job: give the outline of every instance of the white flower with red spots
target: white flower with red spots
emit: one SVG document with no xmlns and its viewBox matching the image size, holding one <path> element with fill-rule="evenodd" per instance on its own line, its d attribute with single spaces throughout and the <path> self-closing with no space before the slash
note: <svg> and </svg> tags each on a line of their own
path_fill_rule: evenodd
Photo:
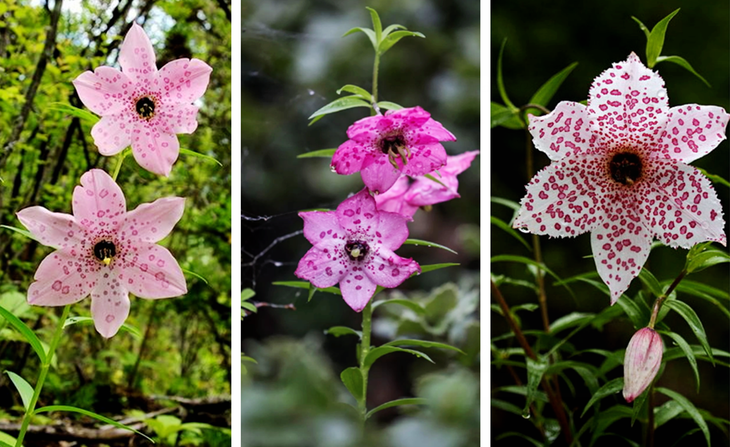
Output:
<svg viewBox="0 0 730 447">
<path fill-rule="evenodd" d="M 119 61 L 123 71 L 104 66 L 82 73 L 73 82 L 80 99 L 92 111 L 101 116 L 101 120 L 93 127 L 91 133 L 101 155 L 111 156 L 118 153 L 131 144 L 133 154 L 139 165 L 156 174 L 168 176 L 179 153 L 178 133 L 190 134 L 198 127 L 196 119 L 198 107 L 192 104 L 203 95 L 207 87 L 212 68 L 198 59 L 177 59 L 167 64 L 158 71 L 154 51 L 149 39 L 141 27 L 134 23 L 121 45 Z"/>
<path fill-rule="evenodd" d="M 169 251 L 156 243 L 169 234 L 184 212 L 184 199 L 173 197 L 159 199 L 149 204 L 142 204 L 132 211 L 127 212 L 125 198 L 121 190 L 108 174 L 101 170 L 94 169 L 81 176 L 81 185 L 75 188 L 73 194 L 73 215 L 52 212 L 40 206 L 29 207 L 17 213 L 18 218 L 37 240 L 56 249 L 42 261 L 28 290 L 28 302 L 33 305 L 58 306 L 72 304 L 91 294 L 91 312 L 97 331 L 106 338 L 114 336 L 129 314 L 130 303 L 128 293 L 144 298 L 167 298 L 187 294 L 186 282 L 180 267 Z"/>
<path fill-rule="evenodd" d="M 347 131 L 348 141 L 339 146 L 332 158 L 331 167 L 338 174 L 349 175 L 359 171 L 366 186 L 375 194 L 384 193 L 394 184 L 401 174 L 416 176 L 427 174 L 445 165 L 447 155 L 440 141 L 456 141 L 455 137 L 438 122 L 432 119 L 429 113 L 418 106 L 395 111 L 389 110 L 385 114 L 363 118 L 350 126 Z"/>
<path fill-rule="evenodd" d="M 623 395 L 627 402 L 631 402 L 643 392 L 653 381 L 661 365 L 661 361 L 663 354 L 663 343 L 661 337 L 654 329 L 647 327 L 636 332 L 630 341 L 625 353 L 624 368 L 624 380 Z"/>
<path fill-rule="evenodd" d="M 412 220 L 413 216 L 419 207 L 426 207 L 460 197 L 458 193 L 458 181 L 457 176 L 470 167 L 471 163 L 480 151 L 472 151 L 453 156 L 448 156 L 446 164 L 440 170 L 429 173 L 437 182 L 424 176 L 415 177 L 412 183 L 406 175 L 401 176 L 391 188 L 384 193 L 375 196 L 376 203 L 379 210 L 398 213 Z"/>
<path fill-rule="evenodd" d="M 546 153 L 553 162 L 535 175 L 527 186 L 527 195 L 522 199 L 520 212 L 512 226 L 534 233 L 560 237 L 573 236 L 590 231 L 594 259 L 600 276 L 610 289 L 612 305 L 624 293 L 647 259 L 654 236 L 667 246 L 687 248 L 704 241 L 726 242 L 721 206 L 709 180 L 696 169 L 686 164 L 710 152 L 724 139 L 729 116 L 721 107 L 691 104 L 669 108 L 666 91 L 662 78 L 644 66 L 633 52 L 626 61 L 618 63 L 597 77 L 590 88 L 587 106 L 572 102 L 562 102 L 547 116 L 530 118 L 530 130 L 536 148 Z"/>
<path fill-rule="evenodd" d="M 299 262 L 295 275 L 310 282 L 317 288 L 327 288 L 339 283 L 343 298 L 352 309 L 359 312 L 367 305 L 378 285 L 388 288 L 397 287 L 412 274 L 420 271 L 420 267 L 415 261 L 397 256 L 394 252 L 409 237 L 405 219 L 402 215 L 377 210 L 375 202 L 366 189 L 341 202 L 336 211 L 322 212 L 299 212 L 304 221 L 304 235 L 313 246 Z"/>
</svg>

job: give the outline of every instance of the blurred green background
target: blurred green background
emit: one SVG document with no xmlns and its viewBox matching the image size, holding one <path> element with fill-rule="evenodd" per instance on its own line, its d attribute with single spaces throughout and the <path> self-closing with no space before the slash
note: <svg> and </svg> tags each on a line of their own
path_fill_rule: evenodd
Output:
<svg viewBox="0 0 730 447">
<path fill-rule="evenodd" d="M 21 227 L 14 214 L 27 206 L 40 205 L 56 212 L 71 213 L 71 193 L 83 173 L 94 167 L 112 171 L 117 159 L 99 156 L 90 134 L 91 125 L 57 109 L 68 104 L 83 108 L 70 82 L 82 72 L 103 65 L 118 66 L 119 45 L 134 20 L 143 25 L 156 51 L 158 68 L 173 59 L 197 57 L 213 67 L 207 91 L 200 101 L 197 132 L 179 137 L 181 147 L 217 158 L 223 166 L 182 154 L 166 179 L 142 170 L 130 155 L 125 160 L 118 178 L 129 209 L 165 196 L 186 197 L 185 215 L 162 244 L 167 246 L 184 269 L 196 274 L 186 274 L 188 294 L 180 298 L 152 301 L 133 297 L 128 323 L 139 331 L 137 338 L 125 330 L 106 341 L 88 324 L 77 324 L 66 329 L 57 351 L 57 366 L 52 368 L 41 396 L 41 405 L 70 404 L 116 418 L 140 410 L 146 414 L 164 408 L 179 421 L 142 417 L 152 421 L 142 429 L 157 439 L 158 445 L 173 445 L 159 433 L 189 421 L 207 422 L 222 427 L 230 427 L 230 230 L 231 226 L 230 175 L 231 66 L 230 49 L 230 3 L 204 0 L 63 1 L 54 41 L 30 111 L 0 173 L 0 224 Z M 47 10 L 41 2 L 25 0 L 0 1 L 0 148 L 9 142 L 44 47 L 54 1 Z M 0 229 L 0 303 L 29 325 L 44 342 L 49 340 L 62 309 L 28 306 L 24 297 L 40 261 L 53 250 L 5 229 Z M 40 367 L 29 345 L 4 320 L 0 322 L 0 371 L 11 370 L 34 384 Z M 20 399 L 5 373 L 0 376 L 0 426 L 19 422 L 22 411 Z M 181 435 L 178 445 L 230 445 L 230 432 L 219 429 Z M 59 423 L 63 426 L 91 421 L 56 413 L 47 418 L 38 417 L 33 424 Z M 187 399 L 218 398 L 218 407 L 195 406 L 165 399 L 161 395 Z M 71 315 L 89 316 L 90 298 L 73 305 Z M 56 445 L 47 437 L 34 442 L 31 435 L 25 445 Z M 137 438 L 130 445 L 152 445 Z"/>
<path fill-rule="evenodd" d="M 406 37 L 381 58 L 378 98 L 410 107 L 420 104 L 459 139 L 443 146 L 452 155 L 479 148 L 479 1 L 285 1 L 243 2 L 242 58 L 242 260 L 242 287 L 255 290 L 255 301 L 295 305 L 296 310 L 262 308 L 242 321 L 243 350 L 260 364 L 244 363 L 242 402 L 243 446 L 358 445 L 355 420 L 336 403 L 351 399 L 338 377 L 343 368 L 355 365 L 355 338 L 324 336 L 323 329 L 337 325 L 359 328 L 362 319 L 337 296 L 319 293 L 308 304 L 306 291 L 271 285 L 273 281 L 297 280 L 293 273 L 300 258 L 311 246 L 301 234 L 300 209 L 332 208 L 363 187 L 360 175 L 339 176 L 329 171 L 329 159 L 296 159 L 297 155 L 314 150 L 337 147 L 346 140 L 346 127 L 367 114 L 366 109 L 353 109 L 325 117 L 309 128 L 307 116 L 338 97 L 335 90 L 348 83 L 371 89 L 373 48 L 364 34 L 340 37 L 352 27 L 372 27 L 365 5 L 378 10 L 384 26 L 397 23 L 426 35 L 425 39 Z M 459 177 L 461 198 L 434 206 L 431 212 L 419 210 L 409 225 L 410 237 L 436 242 L 453 248 L 459 255 L 424 247 L 404 246 L 396 253 L 424 264 L 458 261 L 461 265 L 408 280 L 396 291 L 429 304 L 433 308 L 430 321 L 411 321 L 409 315 L 385 313 L 385 308 L 374 313 L 374 345 L 382 344 L 398 334 L 451 342 L 472 353 L 461 358 L 434 351 L 436 366 L 407 355 L 393 354 L 382 359 L 371 369 L 369 408 L 399 397 L 432 395 L 433 407 L 416 409 L 406 418 L 398 408 L 375 414 L 365 445 L 469 446 L 478 442 L 478 390 L 479 158 Z M 452 378 L 437 386 L 423 383 L 435 373 Z M 296 433 L 310 433 L 304 442 Z"/>
<path fill-rule="evenodd" d="M 670 21 L 662 54 L 683 56 L 713 87 L 709 88 L 680 66 L 664 62 L 654 66 L 666 83 L 670 106 L 693 103 L 720 106 L 730 110 L 730 4 L 723 2 L 672 1 L 659 3 L 622 0 L 601 3 L 564 1 L 542 2 L 518 1 L 492 3 L 490 36 L 491 78 L 491 101 L 501 103 L 496 81 L 497 58 L 502 40 L 507 39 L 503 61 L 503 71 L 507 93 L 518 108 L 525 104 L 536 90 L 552 76 L 573 62 L 579 63 L 548 105 L 551 110 L 560 100 L 581 101 L 587 99 L 592 80 L 615 62 L 624 61 L 633 50 L 646 63 L 646 37 L 630 16 L 638 17 L 649 29 L 678 7 L 682 10 Z M 730 415 L 729 376 L 727 367 L 700 362 L 701 390 L 696 394 L 693 374 L 687 360 L 673 360 L 657 384 L 680 392 L 697 406 L 727 420 Z M 498 127 L 491 132 L 491 195 L 518 202 L 524 195 L 527 181 L 524 132 Z M 572 239 L 541 238 L 545 264 L 563 278 L 595 270 L 590 247 L 590 236 L 586 234 Z M 575 299 L 564 288 L 551 286 L 554 280 L 547 278 L 550 321 L 572 312 L 598 312 L 610 305 L 608 297 L 589 285 L 574 284 Z M 587 329 L 571 341 L 578 349 L 595 348 L 612 350 L 625 348 L 634 330 L 627 318 L 609 324 L 601 331 Z M 684 295 L 680 295 L 700 316 L 712 346 L 727 351 L 730 344 L 730 328 L 727 317 L 705 301 Z M 653 251 L 646 266 L 660 280 L 672 280 L 683 267 L 686 251 L 660 247 Z M 730 178 L 730 156 L 727 139 L 711 153 L 692 164 L 726 179 Z M 523 433 L 536 436 L 537 431 L 519 416 L 492 409 L 492 438 L 520 427 Z M 491 255 L 510 254 L 531 257 L 531 253 L 513 238 L 492 225 Z M 721 264 L 694 275 L 690 279 L 710 285 L 727 292 L 730 287 L 727 264 Z M 656 445 L 671 444 L 696 425 L 690 420 L 678 419 L 658 430 Z M 511 306 L 537 302 L 535 294 L 522 287 L 504 284 L 502 291 Z M 528 280 L 532 277 L 520 263 L 495 263 L 490 267 L 493 273 Z M 697 343 L 686 322 L 671 312 L 665 323 L 691 343 Z M 564 390 L 570 411 L 580 412 L 590 397 L 585 387 L 577 387 L 575 397 Z M 637 441 L 641 439 L 638 423 L 632 428 L 625 418 L 610 429 Z M 515 383 L 505 369 L 492 369 L 492 388 Z M 541 328 L 539 312 L 521 312 L 523 328 Z M 502 317 L 492 313 L 492 338 L 509 330 Z M 509 223 L 512 209 L 492 203 L 491 214 Z M 727 186 L 715 184 L 716 190 L 727 215 L 730 195 Z M 535 150 L 535 169 L 540 169 L 550 162 L 545 155 Z M 728 443 L 728 437 L 712 425 L 713 442 Z M 640 281 L 634 280 L 628 293 L 631 297 L 641 288 Z M 495 443 L 502 445 L 525 442 L 512 437 Z M 696 434 L 683 441 L 702 443 L 702 434 Z M 525 399 L 519 397 L 513 402 L 521 408 Z M 623 374 L 618 367 L 610 378 Z"/>
</svg>

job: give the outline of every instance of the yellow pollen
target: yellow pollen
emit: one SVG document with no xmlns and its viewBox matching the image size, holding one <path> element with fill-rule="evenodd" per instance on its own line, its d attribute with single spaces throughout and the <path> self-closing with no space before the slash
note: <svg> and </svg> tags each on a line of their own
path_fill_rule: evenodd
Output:
<svg viewBox="0 0 730 447">
<path fill-rule="evenodd" d="M 359 257 L 361 253 L 359 248 L 354 248 L 350 251 L 350 255 L 355 258 L 357 258 Z"/>
<path fill-rule="evenodd" d="M 111 257 L 106 257 L 101 261 L 107 266 L 111 263 L 112 259 Z"/>
</svg>

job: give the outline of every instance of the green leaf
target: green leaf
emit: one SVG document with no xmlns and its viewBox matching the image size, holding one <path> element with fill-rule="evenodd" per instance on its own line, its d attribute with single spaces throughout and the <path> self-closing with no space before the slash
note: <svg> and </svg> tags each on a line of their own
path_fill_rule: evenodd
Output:
<svg viewBox="0 0 730 447">
<path fill-rule="evenodd" d="M 686 342 L 684 338 L 678 334 L 671 331 L 667 331 L 659 330 L 658 333 L 665 335 L 673 339 L 683 352 L 687 358 L 693 370 L 695 376 L 696 382 L 696 392 L 699 393 L 700 385 L 700 378 L 698 370 L 697 361 L 690 345 Z"/>
<path fill-rule="evenodd" d="M 499 441 L 506 438 L 511 437 L 517 437 L 523 439 L 527 441 L 536 447 L 544 447 L 545 444 L 534 439 L 521 432 L 508 431 L 510 432 L 505 432 L 496 437 L 495 440 Z"/>
<path fill-rule="evenodd" d="M 253 313 L 257 313 L 257 307 L 253 304 L 249 302 L 245 301 L 241 303 L 242 308 L 243 308 Z"/>
<path fill-rule="evenodd" d="M 93 318 L 84 316 L 76 316 L 70 317 L 64 322 L 63 328 L 77 324 L 93 324 Z M 142 339 L 142 335 L 139 329 L 129 324 L 125 323 L 120 327 L 120 331 L 126 332 L 130 334 L 137 339 Z"/>
<path fill-rule="evenodd" d="M 448 188 L 447 186 L 438 179 L 430 174 L 425 174 L 424 177 L 437 183 L 446 188 Z M 441 173 L 437 174 L 440 175 L 440 174 Z M 437 172 L 439 171 L 434 171 Z"/>
<path fill-rule="evenodd" d="M 522 410 L 514 404 L 504 401 L 496 399 L 491 399 L 491 406 L 495 407 L 510 413 L 520 416 L 522 415 Z M 542 444 L 539 445 L 542 446 Z"/>
<path fill-rule="evenodd" d="M 508 224 L 500 219 L 494 216 L 490 216 L 490 223 L 494 225 L 503 230 L 523 244 L 531 253 L 532 248 L 523 237 Z"/>
<path fill-rule="evenodd" d="M 371 108 L 370 104 L 357 96 L 347 96 L 335 100 L 314 112 L 308 119 L 313 120 L 308 124 L 310 125 L 314 123 L 316 118 L 352 108 L 361 107 Z"/>
<path fill-rule="evenodd" d="M 427 400 L 423 398 L 401 398 L 383 404 L 375 408 L 367 413 L 365 419 L 369 419 L 372 415 L 379 411 L 389 408 L 397 406 L 412 405 L 427 405 Z"/>
<path fill-rule="evenodd" d="M 550 78 L 546 83 L 542 85 L 529 101 L 529 103 L 536 104 L 546 107 L 547 105 L 561 85 L 578 64 L 577 62 L 574 62 Z"/>
<path fill-rule="evenodd" d="M 354 335 L 358 337 L 358 338 L 362 338 L 362 331 L 357 331 L 351 328 L 342 326 L 334 326 L 324 331 L 325 334 L 333 335 L 333 336 L 337 337 L 345 335 Z"/>
<path fill-rule="evenodd" d="M 65 112 L 67 114 L 78 118 L 81 120 L 93 125 L 97 123 L 101 119 L 89 111 L 71 106 L 70 104 L 59 102 L 53 102 L 44 107 L 48 109 L 48 110 Z"/>
<path fill-rule="evenodd" d="M 362 400 L 363 394 L 363 379 L 362 374 L 359 368 L 355 367 L 350 367 L 341 372 L 340 376 L 341 380 L 348 390 L 358 402 Z"/>
<path fill-rule="evenodd" d="M 646 52 L 647 54 L 647 66 L 652 69 L 661 53 L 663 46 L 667 27 L 670 20 L 681 10 L 678 8 L 655 25 L 650 34 L 647 40 Z"/>
<path fill-rule="evenodd" d="M 573 312 L 557 319 L 550 326 L 550 332 L 554 334 L 566 329 L 590 322 L 596 315 L 592 313 L 587 313 Z"/>
<path fill-rule="evenodd" d="M 0 228 L 4 228 L 18 233 L 30 239 L 34 240 L 38 242 L 41 242 L 34 236 L 29 231 L 15 227 L 6 225 L 0 225 Z"/>
<path fill-rule="evenodd" d="M 44 349 L 40 341 L 32 330 L 16 317 L 0 305 L 0 316 L 4 317 L 15 329 L 19 331 L 30 344 L 40 359 L 41 363 L 45 362 L 46 354 Z"/>
<path fill-rule="evenodd" d="M 718 311 L 723 312 L 730 320 L 730 311 L 719 301 L 715 297 L 717 296 L 724 300 L 730 300 L 730 298 L 725 292 L 697 282 L 686 280 L 684 280 L 674 288 L 677 293 L 685 293 L 705 300 L 711 303 L 716 307 Z"/>
<path fill-rule="evenodd" d="M 459 254 L 455 251 L 445 246 L 431 242 L 417 239 L 413 239 L 409 238 L 402 243 L 405 245 L 423 245 L 427 247 L 438 248 L 448 251 L 454 254 Z"/>
<path fill-rule="evenodd" d="M 332 158 L 337 148 L 333 148 L 331 149 L 324 149 L 312 151 L 297 155 L 297 158 Z"/>
<path fill-rule="evenodd" d="M 404 108 L 404 107 L 396 103 L 387 101 L 381 101 L 377 103 L 377 106 L 382 109 L 391 110 L 400 110 Z"/>
<path fill-rule="evenodd" d="M 373 311 L 382 305 L 388 304 L 399 305 L 408 308 L 414 312 L 419 315 L 425 315 L 425 309 L 418 303 L 414 301 L 405 299 L 390 299 L 388 300 L 383 300 L 375 301 L 372 305 Z"/>
<path fill-rule="evenodd" d="M 491 260 L 492 263 L 499 262 L 517 262 L 534 266 L 541 270 L 545 271 L 547 273 L 559 282 L 561 281 L 561 278 L 559 277 L 542 263 L 536 261 L 527 257 L 510 255 L 498 255 L 492 257 Z M 572 296 L 572 291 L 568 285 L 564 283 L 560 283 L 571 293 Z"/>
<path fill-rule="evenodd" d="M 685 411 L 680 404 L 673 400 L 666 401 L 666 403 L 655 409 L 655 428 L 658 428 L 681 413 Z"/>
<path fill-rule="evenodd" d="M 512 110 L 495 102 L 491 102 L 490 109 L 490 129 L 501 125 L 507 128 L 516 130 L 525 128 L 526 124 L 519 118 L 518 110 Z"/>
<path fill-rule="evenodd" d="M 632 300 L 625 295 L 622 295 L 616 303 L 623 309 L 624 313 L 628 316 L 632 323 L 635 329 L 645 327 L 648 320 L 644 316 L 642 312 L 637 303 Z M 666 303 L 669 301 L 665 301 L 665 305 Z"/>
<path fill-rule="evenodd" d="M 374 31 L 370 29 L 360 27 L 356 27 L 351 29 L 344 33 L 342 37 L 346 37 L 347 36 L 355 33 L 359 31 L 365 33 L 370 40 L 373 47 L 374 51 L 378 52 L 378 42 Z"/>
<path fill-rule="evenodd" d="M 533 359 L 529 357 L 525 357 L 526 361 L 528 379 L 525 405 L 523 409 L 523 414 L 529 414 L 529 408 L 535 398 L 538 391 L 537 389 L 542 379 L 543 375 L 548 368 L 549 364 L 546 358 Z"/>
<path fill-rule="evenodd" d="M 348 92 L 361 97 L 368 102 L 372 102 L 372 95 L 365 89 L 355 85 L 347 84 L 339 89 L 336 93 L 340 95 L 343 91 Z"/>
<path fill-rule="evenodd" d="M 212 163 L 218 164 L 222 168 L 223 164 L 215 158 L 211 156 L 193 151 L 185 148 L 180 148 L 179 151 L 182 154 L 202 159 Z"/>
<path fill-rule="evenodd" d="M 686 398 L 680 394 L 667 388 L 657 387 L 656 390 L 669 397 L 679 404 L 695 421 L 705 436 L 706 442 L 708 447 L 710 446 L 710 438 L 709 429 L 704 419 L 695 406 Z"/>
<path fill-rule="evenodd" d="M 605 397 L 615 394 L 623 390 L 624 381 L 623 377 L 619 377 L 608 382 L 595 392 L 589 401 L 586 405 L 581 415 L 581 419 L 590 407 L 591 407 L 597 402 Z"/>
<path fill-rule="evenodd" d="M 371 18 L 373 25 L 373 29 L 375 34 L 376 42 L 380 43 L 382 36 L 382 24 L 378 14 L 375 9 L 368 7 L 365 8 L 370 12 Z"/>
<path fill-rule="evenodd" d="M 309 290 L 312 285 L 307 281 L 277 281 L 272 283 L 272 285 L 285 286 L 287 287 L 298 288 Z M 316 289 L 319 291 L 333 294 L 341 296 L 341 291 L 336 287 L 329 287 L 322 289 Z"/>
<path fill-rule="evenodd" d="M 671 62 L 680 66 L 684 68 L 693 74 L 703 82 L 707 87 L 712 88 L 709 82 L 697 72 L 693 68 L 690 63 L 683 58 L 679 56 L 659 56 L 656 60 L 657 64 L 664 61 Z"/>
<path fill-rule="evenodd" d="M 423 265 L 419 266 L 421 267 L 421 273 L 425 273 L 441 269 L 460 265 L 459 263 L 441 263 L 439 264 Z M 410 276 L 414 276 L 418 274 L 417 272 Z"/>
<path fill-rule="evenodd" d="M 250 288 L 246 288 L 242 290 L 241 295 L 241 299 L 242 301 L 246 301 L 254 297 L 255 295 L 255 291 Z"/>
<path fill-rule="evenodd" d="M 19 394 L 20 394 L 24 409 L 27 411 L 33 395 L 34 391 L 33 387 L 23 378 L 17 374 L 10 371 L 4 371 L 10 378 Z"/>
<path fill-rule="evenodd" d="M 632 19 L 636 22 L 637 22 L 641 30 L 644 32 L 645 36 L 647 39 L 648 41 L 650 34 L 650 30 L 637 18 L 633 16 L 631 16 Z"/>
<path fill-rule="evenodd" d="M 394 346 L 387 345 L 383 345 L 370 350 L 365 359 L 363 366 L 367 367 L 372 365 L 377 359 L 387 354 L 395 352 L 405 352 L 425 359 L 431 363 L 434 363 L 432 359 L 426 354 L 422 352 L 415 350 L 401 348 Z"/>
<path fill-rule="evenodd" d="M 463 351 L 455 347 L 444 343 L 429 341 L 414 339 L 397 339 L 384 344 L 383 346 L 417 346 L 427 348 L 435 348 L 446 349 L 450 350 L 455 351 L 463 355 L 466 355 Z"/>
<path fill-rule="evenodd" d="M 35 414 L 47 412 L 72 412 L 81 414 L 90 417 L 119 428 L 131 431 L 154 443 L 154 441 L 143 433 L 137 430 L 106 417 L 90 411 L 71 406 L 63 405 L 54 405 L 52 406 L 48 406 L 36 409 L 34 413 Z"/>
<path fill-rule="evenodd" d="M 712 351 L 709 345 L 704 328 L 699 318 L 693 309 L 684 302 L 676 300 L 667 300 L 663 304 L 681 315 L 689 325 L 698 340 L 710 359 L 714 363 L 714 359 L 712 355 Z"/>
<path fill-rule="evenodd" d="M 689 257 L 688 254 L 686 266 L 687 273 L 693 273 L 698 272 L 714 265 L 730 262 L 730 255 L 720 250 L 714 249 L 708 249 Z"/>
<path fill-rule="evenodd" d="M 404 37 L 408 37 L 410 36 L 424 38 L 426 37 L 420 32 L 404 31 L 396 31 L 386 37 L 380 44 L 379 48 L 380 54 L 384 54 L 386 52 L 394 45 L 400 40 Z"/>
<path fill-rule="evenodd" d="M 695 168 L 701 172 L 712 181 L 723 185 L 727 187 L 730 187 L 730 182 L 729 182 L 722 177 L 721 176 L 709 173 L 705 170 L 701 168 L 697 167 Z"/>
<path fill-rule="evenodd" d="M 509 99 L 504 86 L 504 82 L 502 72 L 502 66 L 503 54 L 507 39 L 505 38 L 502 42 L 498 58 L 497 69 L 497 81 L 498 89 L 501 98 L 504 103 L 508 109 L 515 111 L 519 110 Z"/>
<path fill-rule="evenodd" d="M 646 287 L 650 290 L 652 294 L 656 297 L 662 296 L 664 293 L 662 288 L 659 282 L 653 274 L 645 268 L 642 268 L 639 273 L 638 277 Z"/>
</svg>

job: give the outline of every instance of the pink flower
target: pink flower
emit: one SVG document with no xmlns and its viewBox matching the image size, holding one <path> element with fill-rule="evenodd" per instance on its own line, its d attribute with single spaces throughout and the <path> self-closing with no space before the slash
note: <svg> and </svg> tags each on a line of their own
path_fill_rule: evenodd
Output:
<svg viewBox="0 0 730 447">
<path fill-rule="evenodd" d="M 52 212 L 40 206 L 29 207 L 17 213 L 18 218 L 38 241 L 57 249 L 42 261 L 28 290 L 28 300 L 30 304 L 45 306 L 58 306 L 72 304 L 91 294 L 91 311 L 97 331 L 106 338 L 113 337 L 128 316 L 130 304 L 128 293 L 144 298 L 169 298 L 187 293 L 186 283 L 179 265 L 166 248 L 155 244 L 169 234 L 184 212 L 184 199 L 172 197 L 159 199 L 150 204 L 142 204 L 130 213 L 126 211 L 125 197 L 117 184 L 102 170 L 94 169 L 85 173 L 73 193 L 73 215 Z"/>
<path fill-rule="evenodd" d="M 413 176 L 423 175 L 438 169 L 446 163 L 446 153 L 439 141 L 456 141 L 455 137 L 438 122 L 430 118 L 430 114 L 418 106 L 395 111 L 389 110 L 385 114 L 363 118 L 349 127 L 347 133 L 349 140 L 339 146 L 332 159 L 331 168 L 339 174 L 348 175 L 360 171 L 364 183 L 375 194 L 384 193 L 393 185 L 401 174 Z"/>
<path fill-rule="evenodd" d="M 101 120 L 92 128 L 91 134 L 101 154 L 110 156 L 118 153 L 131 144 L 134 157 L 140 166 L 154 173 L 168 176 L 179 153 L 178 133 L 192 133 L 197 127 L 196 117 L 198 110 L 192 103 L 200 98 L 206 90 L 212 68 L 198 59 L 177 59 L 165 65 L 161 70 L 157 70 L 154 51 L 148 37 L 140 26 L 134 23 L 121 46 L 119 61 L 123 71 L 104 66 L 82 73 L 73 82 L 81 101 L 92 111 L 101 116 Z"/>
<path fill-rule="evenodd" d="M 636 332 L 630 341 L 625 353 L 624 368 L 624 382 L 623 395 L 627 402 L 631 402 L 643 392 L 651 383 L 654 379 L 661 365 L 661 361 L 663 353 L 663 343 L 661 337 L 654 329 L 647 327 Z"/>
<path fill-rule="evenodd" d="M 688 248 L 704 240 L 726 244 L 721 205 L 709 180 L 696 169 L 686 164 L 707 154 L 724 139 L 729 116 L 721 107 L 692 104 L 669 108 L 666 91 L 661 77 L 644 66 L 633 52 L 625 62 L 617 63 L 596 78 L 590 89 L 587 106 L 572 102 L 560 102 L 552 113 L 542 117 L 530 117 L 530 130 L 536 147 L 551 157 L 552 163 L 535 175 L 527 187 L 527 195 L 522 199 L 520 212 L 513 225 L 533 233 L 560 237 L 573 236 L 590 231 L 593 255 L 600 276 L 610 289 L 612 305 L 624 293 L 648 257 L 652 240 L 655 236 L 666 246 Z"/>
<path fill-rule="evenodd" d="M 339 283 L 343 298 L 350 307 L 357 312 L 363 309 L 374 294 L 377 285 L 389 288 L 397 287 L 414 272 L 420 272 L 420 267 L 415 261 L 397 256 L 394 252 L 409 237 L 405 218 L 395 213 L 377 211 L 375 201 L 365 189 L 340 203 L 335 212 L 299 212 L 304 221 L 304 235 L 313 246 L 299 262 L 295 275 L 312 283 L 316 288 L 327 288 Z"/>
<path fill-rule="evenodd" d="M 399 213 L 410 220 L 419 207 L 424 207 L 444 202 L 460 197 L 458 193 L 458 182 L 457 175 L 463 172 L 469 167 L 479 151 L 472 151 L 455 156 L 448 156 L 446 165 L 436 171 L 430 173 L 431 176 L 438 180 L 441 184 L 422 176 L 416 177 L 411 184 L 405 175 L 401 176 L 391 188 L 384 193 L 375 196 L 376 203 L 379 210 Z"/>
</svg>

